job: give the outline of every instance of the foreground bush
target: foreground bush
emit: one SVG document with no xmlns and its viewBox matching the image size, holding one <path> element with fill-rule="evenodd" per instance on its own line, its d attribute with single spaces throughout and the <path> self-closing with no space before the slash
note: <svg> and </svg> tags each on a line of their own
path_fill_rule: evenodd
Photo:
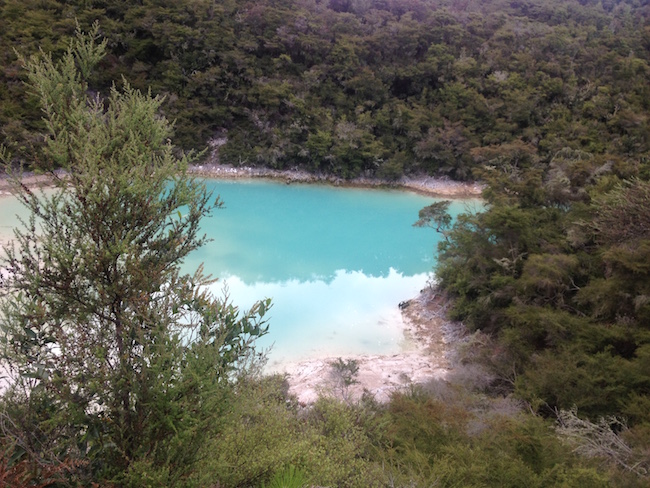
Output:
<svg viewBox="0 0 650 488">
<path fill-rule="evenodd" d="M 206 242 L 199 232 L 200 220 L 221 204 L 206 192 L 205 186 L 187 176 L 188 157 L 177 158 L 168 139 L 171 126 L 159 113 L 161 101 L 127 86 L 121 91 L 114 87 L 108 99 L 92 96 L 85 80 L 104 53 L 105 43 L 96 43 L 97 27 L 90 36 L 79 33 L 59 62 L 43 53 L 24 62 L 31 88 L 40 101 L 47 127 L 45 159 L 37 162 L 39 169 L 50 176 L 53 192 L 38 194 L 23 185 L 18 174 L 13 181 L 18 198 L 31 212 L 30 218 L 15 233 L 14 243 L 5 248 L 3 292 L 0 333 L 2 358 L 9 377 L 1 402 L 0 430 L 5 446 L 13 448 L 7 466 L 16 470 L 24 461 L 34 472 L 34 484 L 47 484 L 54 474 L 69 484 L 114 483 L 119 486 L 183 486 L 194 468 L 200 446 L 219 432 L 241 360 L 250 354 L 252 341 L 266 331 L 263 319 L 269 301 L 257 303 L 246 313 L 208 293 L 200 270 L 193 275 L 181 275 L 179 265 L 188 254 Z M 52 170 L 58 166 L 66 170 L 64 177 Z"/>
</svg>

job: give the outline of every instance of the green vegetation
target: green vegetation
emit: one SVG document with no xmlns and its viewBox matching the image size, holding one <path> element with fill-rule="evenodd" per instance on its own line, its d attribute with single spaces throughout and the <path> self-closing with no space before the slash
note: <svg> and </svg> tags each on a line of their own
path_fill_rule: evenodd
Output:
<svg viewBox="0 0 650 488">
<path fill-rule="evenodd" d="M 648 485 L 650 433 L 650 174 L 648 147 L 649 8 L 637 1 L 488 1 L 482 2 L 261 0 L 253 2 L 188 0 L 129 3 L 112 1 L 0 0 L 0 125 L 8 169 L 20 161 L 53 177 L 54 193 L 38 195 L 15 180 L 17 193 L 33 214 L 6 252 L 2 307 L 2 355 L 11 381 L 0 399 L 0 484 L 12 486 L 192 487 L 305 486 L 589 486 L 638 487 Z M 183 150 L 202 146 L 218 138 L 222 162 L 308 169 L 349 177 L 365 173 L 393 180 L 411 171 L 485 181 L 485 210 L 450 222 L 444 201 L 421 210 L 417 224 L 444 233 L 437 270 L 440 286 L 453 301 L 452 313 L 473 331 L 449 384 L 436 382 L 395 394 L 387 405 L 322 398 L 306 409 L 289 396 L 282 378 L 255 375 L 254 339 L 265 332 L 266 300 L 245 312 L 204 292 L 202 274 L 182 276 L 177 265 L 204 241 L 199 232 L 199 220 L 221 204 L 185 173 L 192 156 Z M 343 392 L 356 381 L 357 363 L 340 359 L 336 364 Z M 70 41 L 76 21 L 93 34 Z M 179 151 L 168 143 L 172 128 L 163 114 L 174 119 Z M 100 18 L 104 42 L 91 24 Z"/>
<path fill-rule="evenodd" d="M 39 169 L 66 168 L 65 176 L 52 175 L 55 192 L 41 196 L 22 185 L 19 174 L 14 183 L 19 198 L 32 214 L 22 229 L 16 229 L 14 244 L 6 248 L 4 296 L 1 306 L 2 357 L 11 381 L 3 396 L 2 433 L 9 460 L 5 468 L 24 461 L 27 478 L 9 478 L 8 485 L 43 481 L 39 473 L 48 467 L 84 486 L 98 479 L 121 486 L 141 486 L 145 479 L 158 486 L 177 486 L 193 473 L 203 444 L 219 432 L 234 380 L 252 351 L 251 342 L 267 330 L 262 319 L 270 302 L 259 302 L 243 315 L 232 305 L 209 295 L 200 270 L 192 276 L 178 273 L 181 260 L 206 240 L 199 235 L 199 221 L 217 205 L 202 185 L 186 176 L 187 158 L 175 158 L 168 140 L 169 122 L 157 115 L 161 102 L 127 86 L 123 91 L 112 90 L 109 99 L 88 96 L 85 77 L 104 54 L 105 43 L 96 43 L 96 28 L 90 36 L 79 35 L 59 62 L 44 54 L 25 61 L 31 88 L 40 99 L 49 133 Z"/>
<path fill-rule="evenodd" d="M 558 193 L 553 167 L 531 164 L 525 167 L 485 175 L 490 187 L 485 193 L 488 205 L 483 213 L 462 216 L 448 233 L 449 239 L 441 244 L 437 271 L 442 287 L 456 297 L 453 314 L 471 327 L 496 337 L 500 345 L 491 358 L 505 388 L 511 388 L 541 408 L 569 408 L 574 404 L 586 415 L 624 414 L 640 424 L 650 422 L 649 411 L 641 406 L 650 394 L 647 362 L 648 336 L 649 250 L 647 215 L 650 183 L 642 178 L 643 164 L 628 179 L 607 173 L 592 165 L 588 183 L 581 186 L 582 194 L 567 197 L 568 192 Z M 572 163 L 584 162 L 576 158 Z"/>
<path fill-rule="evenodd" d="M 297 167 L 349 177 L 365 173 L 395 180 L 405 173 L 418 172 L 470 179 L 475 168 L 494 166 L 500 158 L 537 159 L 548 166 L 568 149 L 589 154 L 595 166 L 611 165 L 614 172 L 626 172 L 648 154 L 649 46 L 648 7 L 637 0 L 594 1 L 586 0 L 457 1 L 453 0 L 226 0 L 222 1 L 194 0 L 125 2 L 113 0 L 3 0 L 0 4 L 0 24 L 4 28 L 0 43 L 0 137 L 13 146 L 15 156 L 30 161 L 39 148 L 34 132 L 43 129 L 34 99 L 24 97 L 23 78 L 12 48 L 31 53 L 38 47 L 61 54 L 78 20 L 84 29 L 99 19 L 109 51 L 91 85 L 102 93 L 123 76 L 133 87 L 166 96 L 163 109 L 168 118 L 176 120 L 175 141 L 185 149 L 204 147 L 210 139 L 228 140 L 219 150 L 222 162 L 285 168 Z M 575 167 L 573 186 L 587 173 Z"/>
<path fill-rule="evenodd" d="M 513 395 L 526 401 L 535 412 L 555 418 L 560 410 L 577 410 L 576 424 L 581 419 L 596 432 L 596 425 L 610 426 L 628 445 L 610 456 L 648 479 L 650 432 L 650 331 L 648 327 L 650 316 L 650 228 L 648 221 L 650 186 L 644 159 L 622 176 L 584 153 L 565 149 L 550 166 L 536 160 L 501 163 L 501 167 L 484 171 L 486 207 L 481 213 L 461 215 L 439 246 L 439 259 L 436 271 L 441 287 L 453 299 L 452 316 L 465 322 L 478 337 L 468 361 L 487 366 L 494 377 L 491 390 Z M 578 167 L 580 182 L 574 180 Z M 627 464 L 628 457 L 636 460 Z"/>
</svg>

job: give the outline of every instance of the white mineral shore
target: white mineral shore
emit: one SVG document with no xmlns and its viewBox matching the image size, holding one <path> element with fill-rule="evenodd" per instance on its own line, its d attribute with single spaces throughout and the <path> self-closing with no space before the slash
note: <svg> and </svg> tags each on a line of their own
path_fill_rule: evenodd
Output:
<svg viewBox="0 0 650 488">
<path fill-rule="evenodd" d="M 381 403 L 389 400 L 391 395 L 414 385 L 426 383 L 433 380 L 443 380 L 452 367 L 453 342 L 457 341 L 462 332 L 462 325 L 448 321 L 446 317 L 446 301 L 443 297 L 436 295 L 436 289 L 427 287 L 402 310 L 406 337 L 414 346 L 405 352 L 389 355 L 366 355 L 343 357 L 343 361 L 355 360 L 359 367 L 355 383 L 346 386 L 340 375 L 331 364 L 339 358 L 335 357 L 308 360 L 285 366 L 285 371 L 289 385 L 289 392 L 294 395 L 300 404 L 309 404 L 318 399 L 319 395 L 332 396 L 348 401 L 358 401 L 365 391 Z"/>
<path fill-rule="evenodd" d="M 479 198 L 484 188 L 482 184 L 474 182 L 459 182 L 444 178 L 437 178 L 425 175 L 404 176 L 397 180 L 391 181 L 368 177 L 360 177 L 346 180 L 330 175 L 314 174 L 301 170 L 277 170 L 259 167 L 234 166 L 212 163 L 191 165 L 188 171 L 192 174 L 209 178 L 226 179 L 266 178 L 280 180 L 288 183 L 322 183 L 340 186 L 359 187 L 379 187 L 402 188 L 428 195 L 451 198 Z M 22 183 L 31 188 L 51 186 L 52 176 L 46 174 L 40 175 L 26 173 L 22 178 Z M 12 195 L 10 180 L 4 177 L 0 177 L 0 197 Z"/>
<path fill-rule="evenodd" d="M 483 188 L 483 184 L 472 182 L 459 182 L 444 178 L 437 178 L 424 175 L 404 176 L 397 180 L 391 181 L 368 177 L 359 177 L 347 180 L 330 175 L 310 173 L 300 169 L 286 170 L 277 170 L 261 167 L 235 166 L 213 163 L 205 163 L 191 166 L 189 172 L 201 176 L 222 179 L 241 179 L 262 178 L 279 180 L 288 183 L 324 183 L 338 186 L 361 187 L 381 187 L 402 188 L 428 195 L 451 198 L 480 198 Z"/>
</svg>

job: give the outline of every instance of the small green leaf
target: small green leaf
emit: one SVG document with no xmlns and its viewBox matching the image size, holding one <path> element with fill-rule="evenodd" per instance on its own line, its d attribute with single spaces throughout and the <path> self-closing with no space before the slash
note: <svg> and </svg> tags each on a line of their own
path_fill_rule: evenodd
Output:
<svg viewBox="0 0 650 488">
<path fill-rule="evenodd" d="M 24 330 L 27 337 L 28 338 L 34 340 L 37 338 L 37 334 L 32 330 L 29 328 L 25 327 Z"/>
</svg>

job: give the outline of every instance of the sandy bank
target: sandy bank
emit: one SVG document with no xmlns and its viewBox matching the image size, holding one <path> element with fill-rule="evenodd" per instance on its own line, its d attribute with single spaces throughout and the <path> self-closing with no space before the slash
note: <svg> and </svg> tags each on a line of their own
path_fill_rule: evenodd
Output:
<svg viewBox="0 0 650 488">
<path fill-rule="evenodd" d="M 450 198 L 476 198 L 481 196 L 483 185 L 476 183 L 459 182 L 448 179 L 435 178 L 428 176 L 405 176 L 394 182 L 373 178 L 362 177 L 346 180 L 330 175 L 313 174 L 302 170 L 277 170 L 259 167 L 236 167 L 212 163 L 192 165 L 189 171 L 193 174 L 211 178 L 234 179 L 257 178 L 275 179 L 288 183 L 323 183 L 338 186 L 361 187 L 401 188 L 432 196 Z"/>
<path fill-rule="evenodd" d="M 300 170 L 277 170 L 259 167 L 237 167 L 212 163 L 192 165 L 188 171 L 194 175 L 210 178 L 233 179 L 262 178 L 279 180 L 288 183 L 323 183 L 337 186 L 354 187 L 401 188 L 427 195 L 438 197 L 453 198 L 477 198 L 481 196 L 483 185 L 476 183 L 460 182 L 442 178 L 436 178 L 424 175 L 418 176 L 405 176 L 394 182 L 373 178 L 362 177 L 346 180 L 330 175 L 319 175 Z M 23 183 L 30 188 L 51 186 L 52 181 L 52 175 L 37 175 L 26 172 L 22 178 Z M 5 177 L 0 177 L 0 197 L 11 195 L 11 182 Z"/>
<path fill-rule="evenodd" d="M 52 175 L 38 175 L 27 172 L 22 175 L 21 180 L 24 185 L 29 188 L 43 188 L 52 186 Z M 14 184 L 5 174 L 0 177 L 0 197 L 4 197 L 11 196 Z"/>
<path fill-rule="evenodd" d="M 405 326 L 405 336 L 413 346 L 401 353 L 386 356 L 378 355 L 362 355 L 341 358 L 345 361 L 355 360 L 359 367 L 355 384 L 346 386 L 342 376 L 332 364 L 338 357 L 308 360 L 286 366 L 285 370 L 290 387 L 289 391 L 303 404 L 313 403 L 320 395 L 328 395 L 351 401 L 358 400 L 365 390 L 374 396 L 376 400 L 383 402 L 388 400 L 393 392 L 435 379 L 443 379 L 452 367 L 453 362 L 450 357 L 453 350 L 452 343 L 458 340 L 462 333 L 462 325 L 449 321 L 446 317 L 446 301 L 436 293 L 436 289 L 427 287 L 419 296 L 409 301 L 407 307 L 402 310 L 402 315 Z"/>
</svg>

